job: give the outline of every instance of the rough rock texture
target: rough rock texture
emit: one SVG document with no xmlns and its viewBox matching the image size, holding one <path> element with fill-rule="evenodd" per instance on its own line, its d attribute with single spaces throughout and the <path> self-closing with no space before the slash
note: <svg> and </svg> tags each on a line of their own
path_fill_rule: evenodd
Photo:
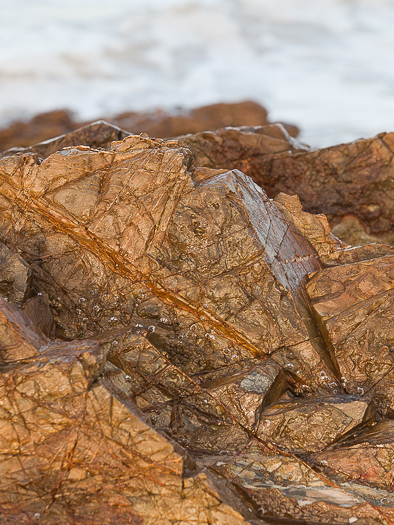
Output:
<svg viewBox="0 0 394 525">
<path fill-rule="evenodd" d="M 1 296 L 5 297 L 17 305 L 21 305 L 27 293 L 30 282 L 31 270 L 29 266 L 15 251 L 11 251 L 7 246 L 1 243 L 0 246 L 0 288 Z"/>
<path fill-rule="evenodd" d="M 394 413 L 392 376 L 394 369 L 392 350 L 394 344 L 392 322 L 393 312 L 394 256 L 390 255 L 372 260 L 326 269 L 312 276 L 307 286 L 308 293 L 311 298 L 315 315 L 334 348 L 343 383 L 348 392 L 365 394 L 379 387 L 380 393 L 376 398 L 377 407 L 384 415 Z M 381 388 L 380 382 L 385 383 L 385 389 Z"/>
<path fill-rule="evenodd" d="M 314 151 L 306 151 L 304 146 L 285 136 L 273 138 L 272 133 L 267 127 L 254 129 L 221 130 L 214 133 L 203 133 L 181 137 L 182 141 L 191 149 L 198 165 L 213 168 L 239 169 L 249 176 L 266 191 L 269 197 L 274 197 L 281 192 L 290 195 L 297 194 L 305 211 L 315 214 L 324 213 L 334 228 L 334 233 L 350 244 L 366 244 L 371 242 L 394 243 L 392 231 L 394 224 L 393 183 L 394 159 L 393 161 L 394 133 L 383 133 L 372 139 L 358 141 Z"/>
<path fill-rule="evenodd" d="M 218 169 L 239 169 L 256 180 L 258 174 L 269 170 L 270 163 L 279 155 L 295 154 L 301 151 L 309 151 L 309 148 L 290 136 L 284 127 L 280 124 L 272 124 L 268 125 L 243 127 L 228 127 L 214 131 L 204 131 L 200 133 L 185 135 L 177 138 L 192 151 L 197 166 Z"/>
<path fill-rule="evenodd" d="M 246 101 L 232 104 L 219 103 L 190 110 L 175 110 L 171 112 L 160 110 L 143 113 L 139 112 L 128 112 L 113 116 L 106 116 L 105 120 L 114 125 L 134 133 L 146 133 L 153 137 L 171 137 L 208 130 L 215 130 L 227 126 L 258 126 L 267 124 L 267 110 L 256 102 Z M 19 121 L 15 122 L 5 129 L 0 130 L 0 152 L 13 147 L 27 147 L 70 132 L 89 124 L 88 122 L 82 123 L 76 120 L 72 113 L 66 110 L 58 110 L 40 114 L 27 121 Z M 293 124 L 284 124 L 289 134 L 296 137 L 300 130 Z"/>
<path fill-rule="evenodd" d="M 271 406 L 264 411 L 264 420 L 262 420 L 258 429 L 258 436 L 265 441 L 273 441 L 288 451 L 300 454 L 320 450 L 335 441 L 338 437 L 343 435 L 365 422 L 374 421 L 374 410 L 370 408 L 368 398 L 360 398 L 349 396 L 337 396 L 331 397 L 316 398 L 286 402 L 279 402 Z"/>
<path fill-rule="evenodd" d="M 305 212 L 298 197 L 280 193 L 273 200 L 243 172 L 216 163 L 213 170 L 201 165 L 191 137 L 168 141 L 123 133 L 118 128 L 100 123 L 23 151 L 10 151 L 0 161 L 0 273 L 2 277 L 0 312 L 0 516 L 3 523 L 86 524 L 231 524 L 246 523 L 391 525 L 394 521 L 394 499 L 392 492 L 394 374 L 391 308 L 394 247 L 386 245 L 347 246 L 332 234 L 326 217 Z M 265 128 L 226 129 L 206 136 L 212 144 L 219 136 L 227 156 L 233 147 L 235 159 L 241 150 L 244 171 L 252 150 L 267 157 L 300 155 L 298 146 L 279 125 Z"/>
<path fill-rule="evenodd" d="M 291 229 L 278 209 L 250 179 L 235 171 L 211 176 L 193 185 L 190 154 L 175 142 L 162 142 L 131 135 L 121 143 L 114 143 L 111 150 L 67 149 L 53 155 L 38 165 L 35 156 L 13 156 L 4 158 L 2 167 L 4 207 L 0 212 L 0 234 L 4 242 L 21 248 L 22 255 L 34 271 L 32 286 L 37 292 L 47 292 L 52 303 L 58 334 L 70 338 L 91 336 L 109 328 L 136 325 L 151 331 L 150 339 L 171 356 L 175 364 L 189 373 L 196 373 L 270 354 L 278 364 L 289 366 L 297 389 L 309 384 L 326 390 L 329 380 L 335 385 L 335 359 L 326 347 L 305 300 L 302 284 L 307 273 L 321 268 L 316 255 L 298 231 Z M 9 216 L 18 217 L 18 229 L 13 229 Z M 320 372 L 325 372 L 326 382 L 318 380 Z"/>
<path fill-rule="evenodd" d="M 348 436 L 322 453 L 311 456 L 312 461 L 321 465 L 325 471 L 338 480 L 355 480 L 359 483 L 374 488 L 383 489 L 381 503 L 387 502 L 394 503 L 393 486 L 394 467 L 393 463 L 394 447 L 393 440 L 394 420 L 377 422 L 374 426 L 362 429 Z"/>
<path fill-rule="evenodd" d="M 83 524 L 110 523 L 124 524 L 187 523 L 190 519 L 195 524 L 246 523 L 240 514 L 224 503 L 207 475 L 202 473 L 182 480 L 183 459 L 165 438 L 147 426 L 127 403 L 115 396 L 100 379 L 106 363 L 99 344 L 92 342 L 53 342 L 39 348 L 39 356 L 33 360 L 27 355 L 18 362 L 2 367 L 0 381 L 0 419 L 1 423 L 0 444 L 0 516 L 3 523 Z M 0 309 L 4 311 L 5 304 L 1 302 Z"/>
</svg>

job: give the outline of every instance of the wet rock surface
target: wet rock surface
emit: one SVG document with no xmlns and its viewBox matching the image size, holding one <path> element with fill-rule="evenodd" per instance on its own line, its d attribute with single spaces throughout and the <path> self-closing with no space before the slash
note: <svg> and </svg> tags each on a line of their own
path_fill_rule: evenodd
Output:
<svg viewBox="0 0 394 525">
<path fill-rule="evenodd" d="M 349 244 L 393 243 L 393 192 L 392 175 L 394 167 L 393 160 L 394 135 L 390 133 L 383 133 L 371 139 L 360 140 L 350 144 L 343 144 L 315 151 L 311 151 L 282 131 L 273 131 L 277 125 L 252 128 L 222 129 L 212 133 L 202 133 L 181 137 L 195 155 L 197 164 L 212 168 L 240 169 L 257 183 L 263 187 L 269 197 L 276 197 L 280 192 L 298 196 L 305 211 L 314 214 L 325 214 L 333 228 L 333 232 Z"/>
<path fill-rule="evenodd" d="M 393 461 L 394 378 L 392 312 L 394 247 L 384 244 L 348 245 L 332 234 L 327 218 L 303 208 L 302 196 L 279 193 L 272 199 L 246 175 L 249 159 L 303 158 L 315 154 L 293 140 L 281 126 L 228 129 L 172 140 L 152 139 L 145 135 L 132 135 L 101 121 L 59 138 L 21 150 L 10 150 L 0 160 L 0 517 L 4 523 L 84 524 L 109 523 L 161 524 L 316 523 L 390 524 L 394 522 Z M 228 169 L 226 157 L 233 150 L 235 165 Z M 218 150 L 211 146 L 219 143 L 224 160 L 218 163 Z"/>
</svg>

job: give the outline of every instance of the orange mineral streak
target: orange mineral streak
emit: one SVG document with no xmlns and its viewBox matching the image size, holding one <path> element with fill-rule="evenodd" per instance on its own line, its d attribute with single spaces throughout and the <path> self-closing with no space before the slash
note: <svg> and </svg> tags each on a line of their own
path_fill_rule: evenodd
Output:
<svg viewBox="0 0 394 525">
<path fill-rule="evenodd" d="M 253 356 L 264 356 L 261 350 L 241 334 L 235 330 L 224 321 L 218 318 L 212 313 L 202 308 L 197 308 L 189 302 L 175 293 L 165 290 L 160 283 L 153 280 L 145 275 L 124 256 L 118 254 L 96 236 L 84 228 L 70 221 L 63 217 L 59 217 L 57 213 L 51 213 L 51 209 L 47 204 L 40 203 L 40 200 L 29 199 L 19 194 L 13 198 L 14 202 L 18 204 L 22 210 L 28 209 L 36 212 L 43 217 L 54 226 L 57 231 L 65 233 L 106 262 L 113 272 L 136 282 L 141 282 L 147 286 L 159 297 L 167 304 L 176 306 L 176 307 L 190 312 L 198 318 L 205 317 L 206 321 L 228 338 L 249 350 Z"/>
</svg>

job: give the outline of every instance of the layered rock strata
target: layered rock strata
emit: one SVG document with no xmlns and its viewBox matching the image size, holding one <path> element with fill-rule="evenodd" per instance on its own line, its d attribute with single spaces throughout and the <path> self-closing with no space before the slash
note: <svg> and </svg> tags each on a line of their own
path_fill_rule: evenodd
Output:
<svg viewBox="0 0 394 525">
<path fill-rule="evenodd" d="M 201 167 L 196 136 L 166 141 L 128 133 L 99 122 L 75 133 L 22 150 L 7 152 L 0 161 L 0 437 L 0 515 L 4 523 L 78 524 L 113 523 L 155 524 L 320 523 L 392 524 L 394 520 L 392 485 L 394 391 L 391 316 L 393 246 L 386 245 L 349 246 L 332 235 L 326 216 L 306 212 L 297 196 L 280 193 L 272 200 L 252 179 L 236 168 L 229 170 L 204 149 L 213 168 Z M 216 134 L 237 155 L 237 140 L 245 152 L 264 150 L 268 159 L 312 154 L 288 137 L 281 126 L 228 130 Z"/>
</svg>

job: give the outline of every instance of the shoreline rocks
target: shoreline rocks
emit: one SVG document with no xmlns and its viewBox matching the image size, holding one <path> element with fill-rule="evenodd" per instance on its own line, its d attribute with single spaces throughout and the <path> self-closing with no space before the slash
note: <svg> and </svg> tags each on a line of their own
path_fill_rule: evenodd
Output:
<svg viewBox="0 0 394 525">
<path fill-rule="evenodd" d="M 123 523 L 148 524 L 323 523 L 391 524 L 394 519 L 394 497 L 392 493 L 392 419 L 394 412 L 394 377 L 392 321 L 394 247 L 387 243 L 351 246 L 333 235 L 325 215 L 312 213 L 323 201 L 323 193 L 306 189 L 320 183 L 334 164 L 324 188 L 334 220 L 343 214 L 334 198 L 343 181 L 381 203 L 382 217 L 374 215 L 368 224 L 372 231 L 390 212 L 390 198 L 383 198 L 365 167 L 364 179 L 352 165 L 383 166 L 373 177 L 388 184 L 391 164 L 376 149 L 384 137 L 313 153 L 288 135 L 282 126 L 228 128 L 166 140 L 131 134 L 102 121 L 42 143 L 4 152 L 0 159 L 0 449 L 2 475 L 0 479 L 1 517 L 5 523 Z M 299 186 L 297 195 L 279 192 L 272 198 L 244 172 L 263 179 L 269 165 L 271 182 L 266 189 Z M 350 167 L 339 153 L 341 148 L 354 157 Z M 298 166 L 287 171 L 279 166 Z"/>
<path fill-rule="evenodd" d="M 127 112 L 117 115 L 103 117 L 106 121 L 133 134 L 146 133 L 152 137 L 166 138 L 209 130 L 214 130 L 228 126 L 259 126 L 268 124 L 266 109 L 257 103 L 249 101 L 234 103 L 219 103 L 189 110 L 179 108 L 172 111 L 159 110 L 147 112 Z M 26 121 L 16 121 L 0 131 L 0 153 L 12 147 L 28 147 L 64 134 L 68 134 L 91 123 L 78 121 L 69 110 L 55 110 L 37 115 Z M 299 130 L 294 124 L 283 124 L 291 135 L 297 137 Z"/>
</svg>

